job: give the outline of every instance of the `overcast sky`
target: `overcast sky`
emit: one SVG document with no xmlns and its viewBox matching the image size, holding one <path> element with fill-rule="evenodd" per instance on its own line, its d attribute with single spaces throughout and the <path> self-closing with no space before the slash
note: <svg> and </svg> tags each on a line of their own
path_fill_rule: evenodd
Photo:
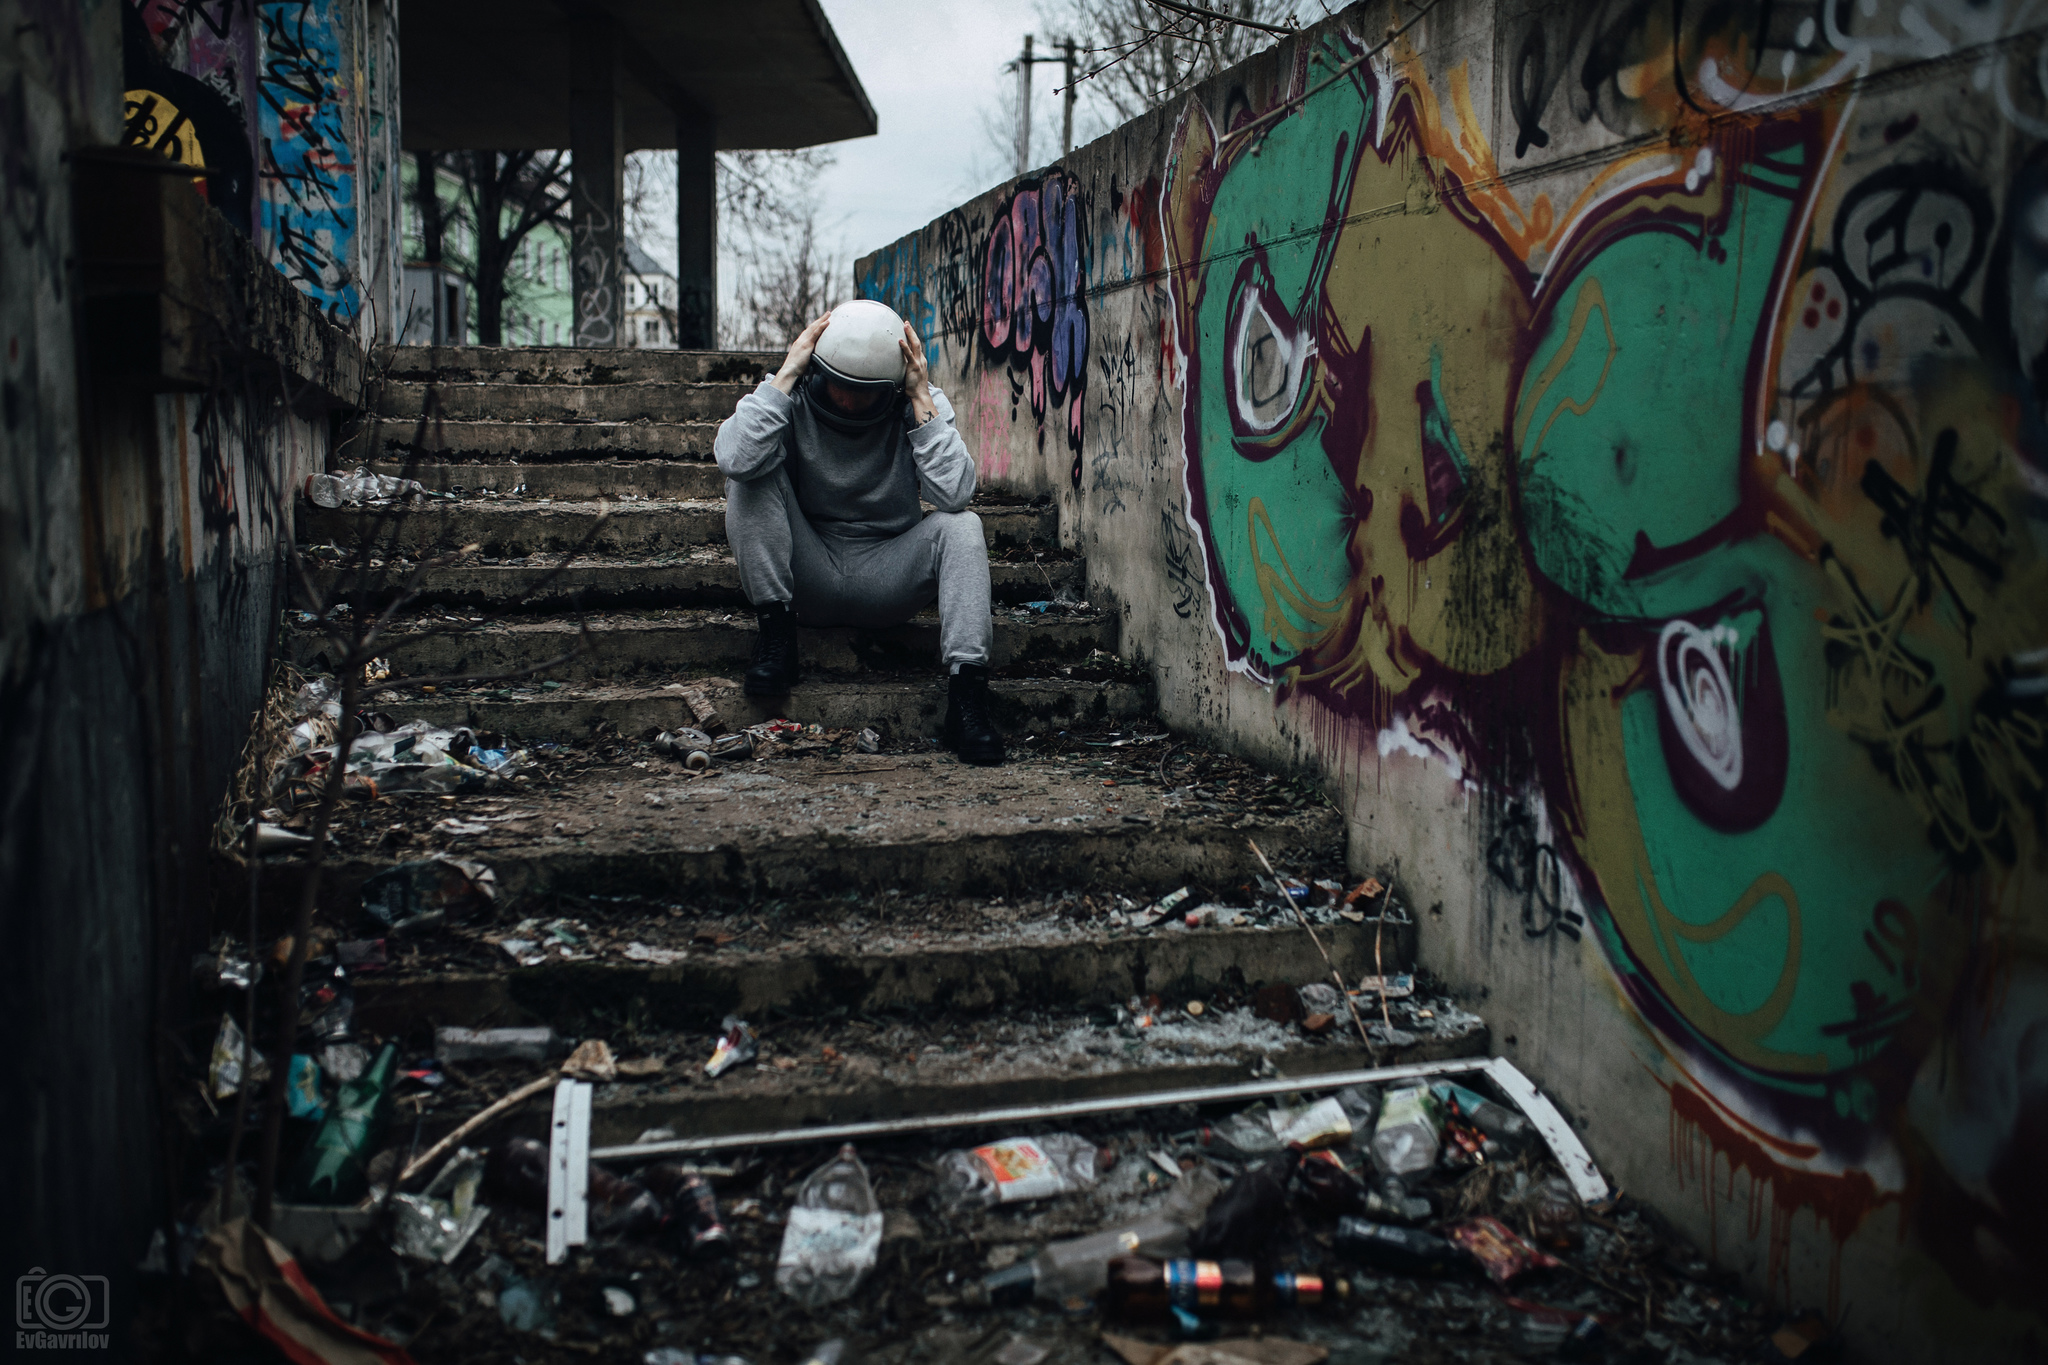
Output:
<svg viewBox="0 0 2048 1365">
<path fill-rule="evenodd" d="M 992 121 L 1008 128 L 1016 97 L 1015 75 L 1002 67 L 1016 57 L 1039 15 L 1028 0 L 821 0 L 878 117 L 878 135 L 830 145 L 837 160 L 819 184 L 819 222 L 827 249 L 849 273 L 853 260 L 921 227 L 1011 174 L 1012 156 L 989 131 Z M 1032 163 L 1044 165 L 1059 155 L 1060 67 L 1035 67 Z M 648 217 L 638 224 L 638 238 L 652 256 L 674 267 L 672 169 L 645 182 Z M 1083 107 L 1076 119 L 1076 142 L 1085 142 L 1103 128 Z"/>
</svg>

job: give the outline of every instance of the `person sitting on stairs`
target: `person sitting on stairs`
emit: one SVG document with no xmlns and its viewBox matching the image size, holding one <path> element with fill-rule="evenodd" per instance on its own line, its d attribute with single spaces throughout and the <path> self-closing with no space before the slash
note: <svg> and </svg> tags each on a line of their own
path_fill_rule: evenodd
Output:
<svg viewBox="0 0 2048 1365">
<path fill-rule="evenodd" d="M 856 299 L 811 322 L 791 345 L 779 372 L 741 400 L 713 443 L 718 466 L 727 479 L 727 534 L 746 596 L 759 615 L 759 640 L 743 685 L 747 696 L 785 696 L 800 680 L 796 624 L 865 627 L 897 625 L 937 600 L 942 660 L 951 671 L 943 741 L 966 762 L 1002 763 L 1005 749 L 991 719 L 988 666 L 993 638 L 989 560 L 980 518 L 967 508 L 976 490 L 977 472 L 944 393 L 930 384 L 923 344 L 912 327 L 883 303 Z M 923 515 L 919 495 L 938 510 Z"/>
</svg>

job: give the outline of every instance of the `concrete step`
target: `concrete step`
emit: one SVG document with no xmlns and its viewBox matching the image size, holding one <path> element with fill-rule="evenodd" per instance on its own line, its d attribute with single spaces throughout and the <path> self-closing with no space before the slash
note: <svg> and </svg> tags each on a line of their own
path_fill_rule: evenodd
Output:
<svg viewBox="0 0 2048 1365">
<path fill-rule="evenodd" d="M 708 1136 L 1096 1099 L 1285 1077 L 1312 1089 L 1318 1075 L 1488 1054 L 1491 1034 L 1484 1020 L 1437 999 L 1446 1027 L 1412 1030 L 1395 1021 L 1413 1041 L 1369 1049 L 1352 1033 L 1309 1038 L 1238 1008 L 1218 1010 L 1206 1024 L 1181 1016 L 1139 1032 L 1109 1023 L 1103 1011 L 1037 1009 L 983 1019 L 851 1015 L 845 1019 L 753 1022 L 763 1035 L 759 1061 L 710 1080 L 701 1073 L 713 1045 L 709 1030 L 633 1027 L 630 1042 L 620 1025 L 642 997 L 629 996 L 581 1015 L 584 1027 L 566 1036 L 605 1036 L 622 1058 L 656 1057 L 665 1064 L 658 1074 L 598 1086 L 593 1096 L 592 1147 L 630 1144 L 651 1127 Z M 443 1094 L 421 1129 L 421 1143 L 432 1142 L 502 1092 L 540 1072 L 537 1064 L 498 1065 L 488 1088 Z M 495 1132 L 545 1138 L 549 1109 L 539 1100 Z M 1094 1231 L 1099 1213 L 1084 1203 L 1060 1237 Z M 1125 1148 L 1137 1181 L 1147 1182 L 1143 1152 L 1159 1144 L 1158 1136 Z M 960 1140 L 964 1134 L 925 1140 L 902 1155 L 913 1161 Z M 1015 1240 L 1012 1227 L 977 1228 L 988 1242 Z M 403 1029 L 422 1052 L 433 1044 L 430 1028 Z M 495 1023 L 531 1018 L 516 1001 Z M 979 1267 L 981 1238 L 959 1254 Z M 1150 1114 L 1159 1134 L 1179 1125 Z M 358 987 L 358 1015 L 375 1013 Z M 872 1161 L 877 1144 L 863 1143 L 862 1151 Z M 973 1141 L 1008 1136 L 986 1131 Z"/>
<path fill-rule="evenodd" d="M 656 675 L 665 681 L 709 673 L 730 674 L 750 663 L 758 629 L 752 613 L 680 608 L 662 612 L 593 614 L 588 620 L 591 649 L 577 654 L 578 624 L 574 617 L 513 618 L 467 629 L 427 614 L 396 623 L 384 637 L 395 665 L 412 676 L 497 675 L 530 668 L 569 654 L 573 656 L 533 677 L 566 681 Z M 1038 614 L 1026 609 L 996 608 L 992 667 L 1047 673 L 1068 667 L 1085 676 L 1101 676 L 1105 662 L 1090 664 L 1091 656 L 1116 654 L 1120 618 L 1106 610 Z M 938 622 L 929 611 L 901 626 L 882 629 L 800 629 L 799 652 L 806 669 L 828 674 L 929 672 L 938 661 Z M 328 641 L 303 624 L 287 627 L 283 648 L 294 665 L 327 671 Z"/>
<path fill-rule="evenodd" d="M 409 835 L 409 848 L 384 851 L 394 812 L 387 802 L 351 807 L 340 821 L 319 895 L 338 923 L 357 923 L 362 882 L 398 862 L 440 846 L 487 863 L 495 872 L 501 906 L 539 905 L 558 895 L 732 902 L 764 897 L 864 895 L 910 886 L 930 895 L 1009 895 L 1030 887 L 1111 886 L 1142 897 L 1192 882 L 1228 888 L 1250 881 L 1256 871 L 1249 836 L 1282 868 L 1342 868 L 1343 820 L 1326 805 L 1185 809 L 1182 796 L 1149 777 L 1152 745 L 1142 757 L 1114 768 L 1025 752 L 998 768 L 966 765 L 943 753 L 781 757 L 693 773 L 665 760 L 583 763 L 581 751 L 536 754 L 539 766 L 490 802 L 406 799 L 398 804 L 431 812 L 499 814 L 485 835 Z M 260 868 L 264 903 L 281 916 L 302 887 L 297 864 L 280 860 Z"/>
<path fill-rule="evenodd" d="M 784 356 L 781 351 L 688 351 L 632 348 L 389 346 L 378 348 L 375 358 L 389 380 L 398 381 L 460 383 L 595 384 L 645 382 L 674 383 L 756 381 L 778 369 Z"/>
<path fill-rule="evenodd" d="M 595 1018 L 628 1002 L 644 1028 L 709 1031 L 728 1013 L 758 1020 L 772 1012 L 814 1018 L 832 1013 L 942 1012 L 955 1018 L 1029 1009 L 1111 1009 L 1135 997 L 1160 996 L 1159 1017 L 1194 1025 L 1184 1004 L 1228 991 L 1243 996 L 1269 984 L 1327 981 L 1329 969 L 1306 929 L 1285 924 L 1224 928 L 1157 927 L 1144 930 L 1103 928 L 1101 915 L 1037 915 L 1035 905 L 963 907 L 958 916 L 978 921 L 965 931 L 917 933 L 915 917 L 891 917 L 886 899 L 831 906 L 832 919 L 755 931 L 746 913 L 708 919 L 688 912 L 678 918 L 582 915 L 568 929 L 581 942 L 528 952 L 538 965 L 523 965 L 495 941 L 517 936 L 516 921 L 448 930 L 391 970 L 363 978 L 356 999 L 359 1023 L 381 1034 L 429 1031 L 437 1024 L 476 1028 L 528 1021 L 550 1024 L 569 1037 L 590 1033 Z M 1373 974 L 1376 923 L 1319 925 L 1315 933 L 1347 981 Z M 1391 919 L 1379 953 L 1389 972 L 1410 972 L 1412 933 L 1397 932 Z M 675 957 L 663 966 L 627 959 L 629 943 Z M 736 941 L 712 948 L 697 937 L 745 930 Z M 1348 1017 L 1343 1033 L 1360 1041 Z"/>
<path fill-rule="evenodd" d="M 689 501 L 538 502 L 530 485 L 526 499 L 500 498 L 428 503 L 396 510 L 323 508 L 301 501 L 297 511 L 299 540 L 354 547 L 364 535 L 373 535 L 381 553 L 416 555 L 475 544 L 485 556 L 497 558 L 560 553 L 582 545 L 592 555 L 619 556 L 655 555 L 726 543 L 724 498 Z M 1059 515 L 1054 507 L 975 507 L 992 551 L 1040 548 L 1057 552 Z"/>
<path fill-rule="evenodd" d="M 411 600 L 414 608 L 437 606 L 493 612 L 541 613 L 574 610 L 728 606 L 745 607 L 738 566 L 723 546 L 702 546 L 665 560 L 580 558 L 558 573 L 543 555 L 539 564 L 458 564 L 430 569 Z M 1047 559 L 1040 562 L 996 562 L 989 567 L 995 602 L 1018 603 L 1048 600 L 1065 589 L 1078 598 L 1086 587 L 1085 561 Z M 381 607 L 411 579 L 412 570 L 400 565 L 371 570 L 364 586 L 371 604 Z M 346 575 L 339 569 L 323 567 L 310 575 L 318 591 L 331 594 Z"/>
<path fill-rule="evenodd" d="M 375 400 L 375 412 L 398 422 L 419 418 L 430 388 L 438 395 L 440 416 L 453 421 L 630 422 L 717 421 L 731 415 L 739 399 L 755 386 L 741 382 L 703 383 L 640 382 L 577 384 L 420 383 L 389 380 L 381 386 Z"/>
<path fill-rule="evenodd" d="M 636 685 L 581 682 L 549 690 L 530 684 L 440 690 L 437 696 L 410 695 L 401 708 L 405 716 L 445 726 L 500 731 L 522 744 L 581 740 L 606 725 L 619 735 L 644 739 L 658 731 L 696 724 L 678 694 L 686 684 Z M 838 730 L 874 727 L 893 740 L 939 738 L 946 706 L 947 681 L 936 673 L 883 681 L 869 677 L 810 677 L 785 699 L 749 699 L 727 678 L 700 681 L 728 725 L 745 726 L 781 716 Z M 992 687 L 996 723 L 1008 735 L 1042 734 L 1063 728 L 1129 721 L 1151 713 L 1153 692 L 1148 680 L 1082 680 L 1055 678 L 996 678 Z"/>
<path fill-rule="evenodd" d="M 414 460 L 380 460 L 369 465 L 375 473 L 414 478 L 435 492 L 452 492 L 471 498 L 502 496 L 510 506 L 530 505 L 533 499 L 547 498 L 561 502 L 632 498 L 676 502 L 720 499 L 724 496 L 726 480 L 711 460 L 670 460 L 656 459 L 610 462 L 523 463 L 470 461 L 457 463 L 430 457 Z M 514 491 L 524 487 L 525 493 L 515 500 Z"/>
<path fill-rule="evenodd" d="M 528 461 L 564 461 L 653 459 L 711 461 L 718 420 L 611 422 L 571 422 L 498 420 L 448 421 L 430 425 L 422 441 L 416 419 L 388 419 L 378 422 L 373 440 L 379 452 L 414 451 L 439 457 L 512 457 Z"/>
</svg>

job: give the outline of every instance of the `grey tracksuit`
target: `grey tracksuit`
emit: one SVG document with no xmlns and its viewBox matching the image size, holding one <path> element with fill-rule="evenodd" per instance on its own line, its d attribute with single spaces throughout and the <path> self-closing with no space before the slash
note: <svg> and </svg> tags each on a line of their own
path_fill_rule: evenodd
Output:
<svg viewBox="0 0 2048 1365">
<path fill-rule="evenodd" d="M 805 624 L 871 626 L 898 624 L 937 598 L 941 622 L 941 654 L 947 664 L 987 664 L 992 641 L 990 576 L 984 535 L 977 514 L 965 510 L 976 489 L 976 471 L 944 394 L 931 388 L 936 417 L 912 428 L 907 417 L 892 416 L 855 435 L 824 426 L 807 404 L 764 381 L 721 427 L 713 444 L 717 463 L 727 478 L 727 530 L 744 591 L 752 604 L 788 602 Z M 939 510 L 923 515 L 919 495 Z"/>
</svg>

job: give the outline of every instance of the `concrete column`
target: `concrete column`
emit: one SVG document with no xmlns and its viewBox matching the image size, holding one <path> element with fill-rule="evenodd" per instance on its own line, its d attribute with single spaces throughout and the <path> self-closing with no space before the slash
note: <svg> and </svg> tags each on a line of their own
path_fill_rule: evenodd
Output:
<svg viewBox="0 0 2048 1365">
<path fill-rule="evenodd" d="M 623 345 L 624 292 L 621 274 L 623 233 L 623 124 L 621 46 L 616 22 L 587 8 L 578 14 L 570 55 L 570 135 L 572 162 L 571 224 L 574 303 L 573 329 L 576 346 L 605 347 Z"/>
<path fill-rule="evenodd" d="M 716 174 L 716 129 L 714 116 L 679 99 L 677 103 L 677 141 L 678 345 L 684 349 L 716 349 L 717 271 L 718 248 Z"/>
</svg>

